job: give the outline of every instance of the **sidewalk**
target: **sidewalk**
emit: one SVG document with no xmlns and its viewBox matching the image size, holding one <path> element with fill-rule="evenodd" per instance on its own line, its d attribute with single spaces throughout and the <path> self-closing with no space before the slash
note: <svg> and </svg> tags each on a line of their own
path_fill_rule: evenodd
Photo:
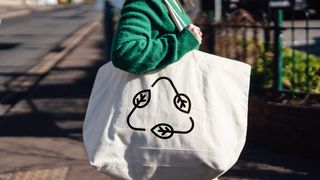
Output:
<svg viewBox="0 0 320 180">
<path fill-rule="evenodd" d="M 31 10 L 25 7 L 22 7 L 18 6 L 20 7 L 0 7 L 0 26 L 2 22 L 5 19 L 12 18 L 14 17 L 26 15 L 31 13 Z"/>
<path fill-rule="evenodd" d="M 82 124 L 87 103 L 97 68 L 103 64 L 102 55 L 103 34 L 101 25 L 97 25 L 91 33 L 57 66 L 35 87 L 28 93 L 26 97 L 15 106 L 7 113 L 1 117 L 0 126 L 0 180 L 44 179 L 49 180 L 67 179 L 69 180 L 106 179 L 106 177 L 97 172 L 88 164 L 82 141 Z"/>
<path fill-rule="evenodd" d="M 30 14 L 32 12 L 39 12 L 51 10 L 56 8 L 60 8 L 62 7 L 61 5 L 49 6 L 36 6 L 32 7 L 26 6 L 1 6 L 0 4 L 0 20 L 2 20 L 19 16 L 22 16 Z"/>
<path fill-rule="evenodd" d="M 103 32 L 102 25 L 99 24 L 95 26 L 93 31 L 43 79 L 18 103 L 7 113 L 1 117 L 0 124 L 0 180 L 23 180 L 27 179 L 36 180 L 40 179 L 51 180 L 107 180 L 107 177 L 99 173 L 88 164 L 82 141 L 82 125 L 88 100 L 97 69 L 105 62 L 102 57 L 103 44 Z M 320 179 L 320 175 L 318 175 L 319 166 L 317 162 L 288 155 L 274 152 L 260 148 L 247 144 L 237 164 L 225 175 L 218 179 L 222 180 L 245 179 L 270 179 L 274 180 L 281 179 Z"/>
<path fill-rule="evenodd" d="M 76 46 L 77 46 L 86 32 L 91 30 L 92 25 L 102 16 L 90 5 L 71 5 L 42 12 L 38 12 L 16 18 L 11 18 L 3 21 L 0 28 L 0 38 L 1 36 L 0 50 L 0 115 L 19 100 L 31 86 L 41 78 L 67 54 Z"/>
</svg>

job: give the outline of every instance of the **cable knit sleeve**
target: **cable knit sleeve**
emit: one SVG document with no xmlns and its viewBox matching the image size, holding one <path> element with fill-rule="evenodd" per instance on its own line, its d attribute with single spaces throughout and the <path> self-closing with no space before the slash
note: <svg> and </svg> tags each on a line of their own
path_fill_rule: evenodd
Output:
<svg viewBox="0 0 320 180">
<path fill-rule="evenodd" d="M 194 36 L 189 30 L 185 29 L 180 32 L 177 31 L 175 26 L 169 16 L 165 6 L 158 0 L 130 0 L 125 3 L 123 8 L 121 17 L 118 28 L 113 41 L 112 50 L 112 62 L 114 66 L 131 73 L 138 74 L 143 73 L 166 66 L 177 61 L 188 52 L 198 47 L 199 43 Z"/>
</svg>

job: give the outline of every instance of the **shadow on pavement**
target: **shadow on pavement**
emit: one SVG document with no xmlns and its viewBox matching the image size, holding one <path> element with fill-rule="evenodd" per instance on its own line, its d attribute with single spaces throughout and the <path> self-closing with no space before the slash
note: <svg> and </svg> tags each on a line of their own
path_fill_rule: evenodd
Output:
<svg viewBox="0 0 320 180">
<path fill-rule="evenodd" d="M 223 176 L 222 180 L 225 179 L 253 179 L 270 180 L 295 179 L 299 180 L 310 179 L 319 179 L 320 177 L 318 173 L 319 166 L 317 162 L 309 159 L 305 159 L 297 157 L 290 155 L 270 151 L 264 148 L 255 146 L 247 143 L 241 155 L 239 160 L 233 168 Z"/>
<path fill-rule="evenodd" d="M 6 114 L 1 117 L 0 126 L 0 136 L 22 136 L 45 137 L 66 137 L 82 141 L 82 122 L 84 119 L 86 106 L 91 90 L 97 70 L 105 61 L 102 60 L 103 41 L 89 40 L 80 45 L 81 47 L 76 49 L 72 52 L 37 85 L 31 89 L 23 100 L 17 104 Z M 92 43 L 93 48 L 89 49 L 85 47 L 88 43 Z"/>
<path fill-rule="evenodd" d="M 103 59 L 103 32 L 101 24 L 97 24 L 95 28 L 56 66 L 34 86 L 26 93 L 21 95 L 22 99 L 9 110 L 8 112 L 1 116 L 0 123 L 0 178 L 11 176 L 13 177 L 20 176 L 13 179 L 27 179 L 31 177 L 34 179 L 73 179 L 82 180 L 93 179 L 97 180 L 110 179 L 90 166 L 82 141 L 82 127 L 88 100 L 97 70 L 100 66 L 106 62 Z M 62 178 L 52 178 L 57 169 L 64 170 L 65 176 Z"/>
</svg>

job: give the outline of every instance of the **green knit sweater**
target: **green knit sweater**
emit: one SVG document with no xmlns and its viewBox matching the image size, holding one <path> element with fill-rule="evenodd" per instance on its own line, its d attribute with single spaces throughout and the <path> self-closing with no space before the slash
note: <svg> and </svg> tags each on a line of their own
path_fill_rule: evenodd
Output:
<svg viewBox="0 0 320 180">
<path fill-rule="evenodd" d="M 127 0 L 124 5 L 122 10 L 118 28 L 113 39 L 112 48 L 112 61 L 115 67 L 117 67 L 125 71 L 136 74 L 144 73 L 159 68 L 164 67 L 179 60 L 184 55 L 188 52 L 198 47 L 199 43 L 191 32 L 185 28 L 180 32 L 172 20 L 166 6 L 162 0 Z M 187 14 L 171 0 L 168 0 L 187 25 L 192 22 L 191 21 Z"/>
</svg>

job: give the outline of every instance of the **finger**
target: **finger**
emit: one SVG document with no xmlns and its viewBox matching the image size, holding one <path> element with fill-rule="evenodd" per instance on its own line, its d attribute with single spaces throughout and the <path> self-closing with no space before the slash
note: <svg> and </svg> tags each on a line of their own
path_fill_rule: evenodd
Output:
<svg viewBox="0 0 320 180">
<path fill-rule="evenodd" d="M 191 29 L 195 28 L 194 27 L 194 26 L 195 25 L 191 24 L 187 26 Z"/>
<path fill-rule="evenodd" d="M 201 37 L 202 36 L 202 32 L 201 31 L 197 31 L 196 34 Z"/>
</svg>

